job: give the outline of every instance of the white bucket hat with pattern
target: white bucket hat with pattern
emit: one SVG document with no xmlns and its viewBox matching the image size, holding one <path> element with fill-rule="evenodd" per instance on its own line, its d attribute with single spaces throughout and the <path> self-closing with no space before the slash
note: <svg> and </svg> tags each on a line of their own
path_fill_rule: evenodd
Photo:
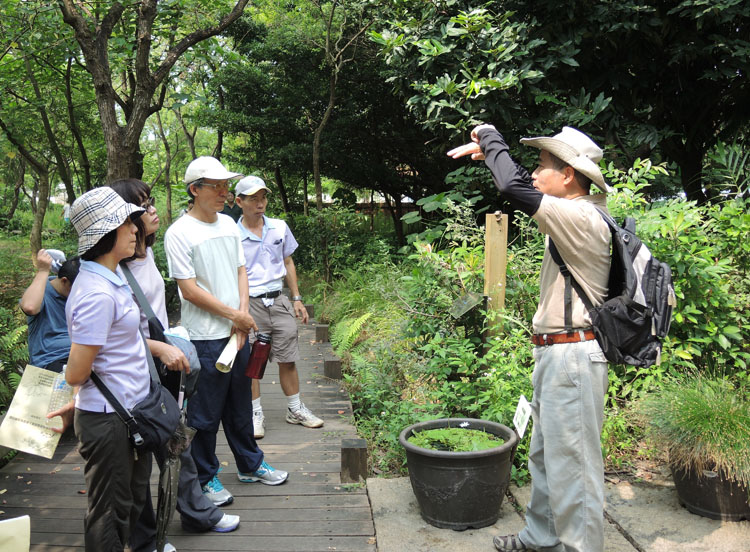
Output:
<svg viewBox="0 0 750 552">
<path fill-rule="evenodd" d="M 126 202 L 110 187 L 100 187 L 87 192 L 75 200 L 71 207 L 70 220 L 79 236 L 78 249 L 78 255 L 82 255 L 98 243 L 103 236 L 122 225 L 125 221 L 133 215 L 140 216 L 145 210 L 140 207 Z"/>
<path fill-rule="evenodd" d="M 603 150 L 585 134 L 573 127 L 563 127 L 562 131 L 553 137 L 542 137 L 522 138 L 520 143 L 547 151 L 589 178 L 600 189 L 605 193 L 612 190 L 605 182 L 601 171 L 598 165 L 603 156 Z"/>
</svg>

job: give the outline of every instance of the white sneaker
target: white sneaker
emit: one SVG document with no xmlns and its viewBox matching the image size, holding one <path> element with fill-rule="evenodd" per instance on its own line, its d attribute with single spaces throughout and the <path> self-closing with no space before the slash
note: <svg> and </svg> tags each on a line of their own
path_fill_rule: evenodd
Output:
<svg viewBox="0 0 750 552">
<path fill-rule="evenodd" d="M 166 542 L 163 548 L 163 552 L 177 552 L 175 547 L 170 543 Z M 158 552 L 157 548 L 152 552 Z"/>
<path fill-rule="evenodd" d="M 253 412 L 253 422 L 254 438 L 259 439 L 263 438 L 265 434 L 265 417 L 262 411 L 258 412 Z"/>
<path fill-rule="evenodd" d="M 224 533 L 233 531 L 237 529 L 239 525 L 240 521 L 239 516 L 235 515 L 224 514 L 220 521 L 214 525 L 211 529 L 212 531 L 217 532 Z"/>
<path fill-rule="evenodd" d="M 233 503 L 233 497 L 229 491 L 224 488 L 217 476 L 214 476 L 206 485 L 202 486 L 202 493 L 206 496 L 218 507 Z"/>
<path fill-rule="evenodd" d="M 318 428 L 324 426 L 324 421 L 312 414 L 312 412 L 301 402 L 300 409 L 292 411 L 289 407 L 286 414 L 286 422 L 292 424 L 299 424 L 309 428 Z"/>
</svg>

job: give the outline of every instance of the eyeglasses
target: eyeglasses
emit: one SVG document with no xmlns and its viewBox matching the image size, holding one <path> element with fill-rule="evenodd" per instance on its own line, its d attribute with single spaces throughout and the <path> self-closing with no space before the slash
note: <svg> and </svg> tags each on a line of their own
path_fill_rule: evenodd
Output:
<svg viewBox="0 0 750 552">
<path fill-rule="evenodd" d="M 155 199 L 152 195 L 146 199 L 140 204 L 140 207 L 147 210 L 151 207 L 155 207 Z"/>
<path fill-rule="evenodd" d="M 212 188 L 218 191 L 228 191 L 229 189 L 229 183 L 214 184 L 202 183 L 199 186 Z"/>
</svg>

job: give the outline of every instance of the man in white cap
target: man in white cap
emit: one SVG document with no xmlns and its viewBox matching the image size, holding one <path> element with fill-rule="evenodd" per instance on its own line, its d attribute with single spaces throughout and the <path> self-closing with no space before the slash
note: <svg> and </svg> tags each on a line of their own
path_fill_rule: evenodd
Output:
<svg viewBox="0 0 750 552">
<path fill-rule="evenodd" d="M 607 186 L 598 165 L 604 153 L 588 136 L 569 126 L 553 137 L 523 138 L 522 143 L 540 149 L 539 164 L 531 175 L 515 163 L 501 134 L 492 125 L 480 125 L 471 132 L 472 142 L 449 151 L 447 155 L 457 158 L 466 155 L 485 161 L 502 196 L 514 207 L 534 218 L 547 239 L 540 277 L 540 301 L 533 320 L 535 369 L 532 377 L 534 389 L 532 405 L 533 427 L 529 453 L 529 470 L 532 477 L 531 497 L 527 508 L 525 528 L 517 535 L 496 536 L 492 542 L 498 551 L 603 552 L 603 527 L 604 478 L 600 439 L 608 380 L 606 359 L 591 329 L 591 319 L 584 304 L 566 280 L 555 257 L 564 264 L 595 306 L 600 305 L 607 296 L 610 265 L 610 231 L 599 211 L 606 211 Z M 604 193 L 590 194 L 592 183 Z"/>
<path fill-rule="evenodd" d="M 282 220 L 265 216 L 268 189 L 262 179 L 256 176 L 248 176 L 239 181 L 236 187 L 236 200 L 243 212 L 237 224 L 241 236 L 246 262 L 246 269 L 250 299 L 249 305 L 250 311 L 261 332 L 272 336 L 270 360 L 278 362 L 282 389 L 287 399 L 286 422 L 310 428 L 321 428 L 325 423 L 310 411 L 301 401 L 299 391 L 299 379 L 296 363 L 300 358 L 296 317 L 307 323 L 308 315 L 299 292 L 295 265 L 291 256 L 298 245 L 288 225 Z M 265 419 L 261 405 L 260 392 L 260 382 L 256 378 L 253 382 L 253 423 L 255 439 L 263 438 L 265 432 Z M 285 279 L 292 295 L 292 303 L 281 291 Z"/>
<path fill-rule="evenodd" d="M 216 437 L 220 421 L 233 453 L 241 481 L 277 485 L 286 481 L 288 474 L 267 464 L 253 437 L 252 425 L 251 382 L 243 373 L 249 357 L 248 334 L 251 329 L 258 331 L 255 322 L 248 312 L 248 284 L 245 271 L 245 260 L 237 226 L 229 216 L 220 214 L 229 190 L 229 181 L 242 175 L 228 170 L 214 157 L 199 157 L 188 165 L 185 176 L 186 192 L 195 200 L 193 209 L 174 223 L 165 233 L 165 246 L 170 274 L 177 282 L 181 299 L 181 320 L 197 350 L 201 366 L 201 373 L 197 389 L 188 404 L 188 425 L 198 430 L 192 444 L 192 451 L 203 492 L 218 506 L 231 503 L 234 497 L 224 488 L 218 477 L 220 466 L 216 453 Z M 235 368 L 227 374 L 216 369 L 216 362 L 233 333 L 238 336 L 238 351 L 234 363 Z"/>
</svg>

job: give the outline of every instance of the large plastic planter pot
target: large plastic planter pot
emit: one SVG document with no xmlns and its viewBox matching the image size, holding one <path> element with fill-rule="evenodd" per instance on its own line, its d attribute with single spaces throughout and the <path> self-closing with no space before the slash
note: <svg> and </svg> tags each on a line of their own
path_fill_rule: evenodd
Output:
<svg viewBox="0 0 750 552">
<path fill-rule="evenodd" d="M 750 490 L 735 481 L 725 479 L 715 472 L 704 472 L 698 473 L 694 470 L 686 471 L 673 465 L 671 468 L 679 501 L 686 509 L 692 513 L 717 520 L 732 521 L 750 520 Z"/>
<path fill-rule="evenodd" d="M 436 527 L 460 530 L 489 526 L 498 519 L 501 505 L 509 482 L 512 463 L 518 441 L 516 432 L 508 427 L 491 421 L 461 418 L 433 420 L 412 425 L 402 431 L 399 438 L 401 445 L 405 448 L 411 484 L 419 505 L 423 519 Z M 504 444 L 495 448 L 472 452 L 456 452 L 431 450 L 415 446 L 407 441 L 416 432 L 445 427 L 459 427 L 485 431 L 504 439 Z"/>
</svg>

